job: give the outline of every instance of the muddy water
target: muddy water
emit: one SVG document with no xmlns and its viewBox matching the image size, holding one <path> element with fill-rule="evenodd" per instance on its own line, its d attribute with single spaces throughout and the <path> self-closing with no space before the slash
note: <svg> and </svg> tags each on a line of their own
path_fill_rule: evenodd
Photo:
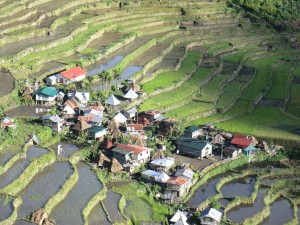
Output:
<svg viewBox="0 0 300 225">
<path fill-rule="evenodd" d="M 103 65 L 98 66 L 94 65 L 93 66 L 94 69 L 88 71 L 90 72 L 87 73 L 87 77 L 90 77 L 100 73 L 105 70 L 111 69 L 112 68 L 120 62 L 124 57 L 124 56 L 119 55 L 117 56 L 116 56 L 111 60 L 105 64 Z"/>
<path fill-rule="evenodd" d="M 6 186 L 12 182 L 19 177 L 29 164 L 32 159 L 41 157 L 49 152 L 47 149 L 33 146 L 35 147 L 31 147 L 27 150 L 27 154 L 26 158 L 21 159 L 16 162 L 8 171 L 0 176 L 0 188 L 2 188 Z"/>
<path fill-rule="evenodd" d="M 35 224 L 22 220 L 18 220 L 13 224 L 16 225 L 33 225 Z"/>
<path fill-rule="evenodd" d="M 111 191 L 108 191 L 107 194 L 106 198 L 103 200 L 104 206 L 107 212 L 109 217 L 112 222 L 120 222 L 125 220 L 121 213 L 120 212 L 118 206 L 120 198 L 121 200 L 121 195 Z"/>
<path fill-rule="evenodd" d="M 34 178 L 26 188 L 20 194 L 23 201 L 18 213 L 18 218 L 28 218 L 28 216 L 31 212 L 43 207 L 50 197 L 54 195 L 61 187 L 73 172 L 74 171 L 71 167 L 70 162 L 55 162 L 55 163 L 47 167 L 40 173 L 36 176 Z"/>
<path fill-rule="evenodd" d="M 101 204 L 102 203 L 98 203 L 94 208 L 89 215 L 88 220 L 88 224 L 91 225 L 100 225 L 98 224 L 105 225 L 109 225 L 113 224 L 109 222 L 107 218 L 107 216 Z"/>
<path fill-rule="evenodd" d="M 14 208 L 13 207 L 13 203 L 12 205 L 13 199 L 9 197 L 7 199 L 6 195 L 1 194 L 0 197 L 0 221 L 1 221 L 8 218 L 12 213 Z"/>
<path fill-rule="evenodd" d="M 290 202 L 287 199 L 283 198 L 279 198 L 279 199 L 272 204 L 271 203 L 270 216 L 263 221 L 260 225 L 281 225 L 286 223 L 292 219 L 293 217 L 293 210 L 292 210 Z"/>
<path fill-rule="evenodd" d="M 242 222 L 244 218 L 248 218 L 253 216 L 255 214 L 262 210 L 264 207 L 264 202 L 263 200 L 266 194 L 266 189 L 260 189 L 259 188 L 257 197 L 253 205 L 241 206 L 236 208 L 232 210 L 227 214 L 227 218 L 234 222 L 238 223 Z"/>
<path fill-rule="evenodd" d="M 232 182 L 225 185 L 221 188 L 221 192 L 223 196 L 227 198 L 237 196 L 242 197 L 246 197 L 250 196 L 253 191 L 255 182 L 255 179 L 252 177 L 247 177 L 247 178 Z"/>
<path fill-rule="evenodd" d="M 102 185 L 98 179 L 96 173 L 92 171 L 90 167 L 86 164 L 80 161 L 76 166 L 78 170 L 79 179 L 75 186 L 73 187 L 64 200 L 62 200 L 60 204 L 54 208 L 50 216 L 56 221 L 57 225 L 76 224 L 84 224 L 82 216 L 82 211 L 92 197 L 102 189 Z"/>
<path fill-rule="evenodd" d="M 10 117 L 14 117 L 31 118 L 39 118 L 44 115 L 51 110 L 51 108 L 43 106 L 21 106 L 17 107 L 5 112 L 6 115 Z"/>
</svg>

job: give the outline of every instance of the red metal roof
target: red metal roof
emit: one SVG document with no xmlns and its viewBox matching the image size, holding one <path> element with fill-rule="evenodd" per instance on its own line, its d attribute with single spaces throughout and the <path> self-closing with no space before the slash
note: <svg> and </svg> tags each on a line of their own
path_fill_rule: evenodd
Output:
<svg viewBox="0 0 300 225">
<path fill-rule="evenodd" d="M 117 148 L 130 152 L 134 153 L 133 154 L 137 155 L 145 151 L 149 151 L 152 149 L 145 147 L 138 146 L 136 145 L 128 145 L 130 144 L 126 145 L 123 144 L 119 145 L 118 144 Z"/>
<path fill-rule="evenodd" d="M 243 148 L 248 147 L 249 147 L 252 141 L 249 138 L 248 140 L 246 135 L 238 134 L 236 134 L 232 140 L 231 140 L 230 144 L 236 145 Z"/>
<path fill-rule="evenodd" d="M 16 125 L 12 122 L 1 122 L 1 126 L 6 127 L 11 127 Z"/>
<path fill-rule="evenodd" d="M 60 73 L 61 75 L 68 79 L 73 79 L 80 76 L 84 75 L 88 72 L 81 68 L 82 67 L 77 66 L 77 67 L 72 68 L 68 70 L 64 71 Z"/>
<path fill-rule="evenodd" d="M 127 130 L 130 131 L 143 131 L 143 124 L 127 124 Z"/>
<path fill-rule="evenodd" d="M 64 104 L 64 106 L 69 105 L 74 111 L 77 107 L 78 108 L 75 104 L 75 103 L 70 100 L 67 100 Z"/>
<path fill-rule="evenodd" d="M 142 125 L 146 126 L 150 124 L 152 123 L 144 116 L 139 115 L 138 118 L 138 123 L 140 124 L 144 124 Z"/>
<path fill-rule="evenodd" d="M 170 177 L 170 179 L 166 182 L 173 185 L 177 185 L 179 186 L 183 185 L 189 181 L 189 180 L 188 178 L 178 177 Z"/>
</svg>

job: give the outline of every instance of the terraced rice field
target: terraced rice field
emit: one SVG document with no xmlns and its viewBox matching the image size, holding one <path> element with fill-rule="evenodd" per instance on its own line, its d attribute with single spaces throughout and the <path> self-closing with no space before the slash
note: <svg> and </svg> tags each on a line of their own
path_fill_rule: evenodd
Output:
<svg viewBox="0 0 300 225">
<path fill-rule="evenodd" d="M 135 79 L 147 95 L 137 103 L 140 112 L 152 109 L 162 110 L 166 116 L 178 119 L 186 125 L 195 125 L 213 122 L 219 127 L 228 131 L 300 141 L 295 131 L 300 127 L 299 89 L 300 81 L 299 51 L 291 48 L 288 42 L 289 35 L 284 35 L 269 27 L 262 21 L 244 17 L 242 13 L 238 14 L 227 5 L 226 1 L 193 1 L 188 3 L 180 0 L 158 1 L 150 4 L 146 1 L 132 2 L 125 2 L 121 8 L 118 2 L 113 1 L 89 0 L 84 1 L 52 0 L 44 1 L 38 0 L 0 1 L 0 112 L 11 109 L 7 114 L 15 118 L 24 117 L 36 118 L 35 107 L 22 105 L 18 98 L 20 85 L 28 78 L 41 81 L 50 74 L 77 65 L 83 66 L 88 72 L 88 77 L 93 77 L 91 90 L 95 92 L 103 91 L 105 80 L 97 75 L 104 70 L 111 71 L 115 69 L 120 71 L 122 79 L 112 82 L 113 86 L 129 78 Z M 32 212 L 42 207 L 60 224 L 108 224 L 128 220 L 133 217 L 144 222 L 162 222 L 169 213 L 168 208 L 147 197 L 144 186 L 124 185 L 120 188 L 115 187 L 107 193 L 97 174 L 88 165 L 76 161 L 72 155 L 79 151 L 76 146 L 66 145 L 63 155 L 54 159 L 52 158 L 53 151 L 44 149 L 39 152 L 32 152 L 35 147 L 28 149 L 26 157 L 15 161 L 10 165 L 11 161 L 23 146 L 11 146 L 15 143 L 8 143 L 7 151 L 0 150 L 0 191 L 6 194 L 13 193 L 10 199 L 0 194 L 0 224 L 31 224 L 24 220 Z M 16 185 L 29 169 L 35 171 L 35 175 L 21 185 Z M 25 124 L 24 137 L 28 138 L 35 130 L 23 121 L 19 121 Z M 18 201 L 17 195 L 23 201 L 18 208 L 13 207 L 13 201 Z M 206 199 L 212 194 L 208 191 L 202 194 L 201 201 Z M 41 160 L 46 164 L 37 171 L 35 167 Z M 43 161 L 46 156 L 52 159 L 47 162 Z M 118 206 L 125 203 L 125 211 Z M 45 185 L 49 182 L 55 182 L 52 186 Z M 47 195 L 42 194 L 41 190 L 47 191 Z M 16 217 L 10 216 L 17 210 Z M 12 147 L 17 151 L 9 151 Z M 277 206 L 275 202 L 271 209 Z M 137 211 L 143 207 L 143 212 Z M 99 195 L 103 192 L 104 198 Z M 274 219 L 270 217 L 271 224 Z M 104 98 L 99 100 L 104 103 Z"/>
</svg>

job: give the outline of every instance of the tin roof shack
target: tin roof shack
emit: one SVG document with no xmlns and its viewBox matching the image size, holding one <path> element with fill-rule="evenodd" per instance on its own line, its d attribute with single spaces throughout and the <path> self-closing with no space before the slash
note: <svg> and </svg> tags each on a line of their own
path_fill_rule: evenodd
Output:
<svg viewBox="0 0 300 225">
<path fill-rule="evenodd" d="M 201 214 L 199 218 L 202 225 L 218 225 L 220 222 L 222 217 L 222 213 L 213 208 L 209 208 L 211 209 L 204 210 Z"/>
<path fill-rule="evenodd" d="M 153 183 L 152 184 L 156 182 L 157 176 L 158 178 L 161 174 L 162 173 L 152 170 L 148 170 L 141 172 L 141 179 L 147 182 Z"/>
<path fill-rule="evenodd" d="M 156 171 L 161 171 L 159 172 L 163 171 L 167 172 L 168 171 L 174 166 L 175 162 L 174 158 L 166 157 L 168 158 L 156 159 L 150 162 L 150 168 Z"/>
<path fill-rule="evenodd" d="M 62 131 L 63 127 L 63 125 L 65 121 L 56 115 L 54 116 L 46 116 L 42 118 L 42 123 L 44 126 L 48 126 L 52 128 L 53 131 L 60 133 Z"/>
<path fill-rule="evenodd" d="M 208 157 L 212 155 L 212 146 L 209 142 L 192 139 L 190 139 L 180 138 L 177 142 L 177 153 L 182 154 L 184 154 L 200 158 Z"/>
<path fill-rule="evenodd" d="M 15 125 L 14 120 L 8 117 L 5 117 L 1 122 L 1 127 L 8 128 L 12 128 L 16 129 L 16 123 Z"/>
<path fill-rule="evenodd" d="M 89 137 L 96 140 L 96 139 L 100 139 L 102 137 L 106 134 L 106 128 L 101 126 L 93 126 L 90 130 L 89 128 L 88 135 Z"/>
<path fill-rule="evenodd" d="M 160 121 L 162 121 L 164 118 L 158 110 L 150 110 L 151 111 L 147 111 L 145 114 L 147 118 L 148 120 L 149 118 L 149 121 L 153 122 L 157 120 Z"/>
<path fill-rule="evenodd" d="M 120 162 L 123 167 L 127 167 L 129 169 L 126 169 L 127 171 L 132 172 L 134 171 L 132 170 L 141 166 L 141 165 L 150 161 L 150 152 L 152 149 L 146 147 L 136 146 L 138 145 L 121 144 L 114 148 L 112 151 L 114 153 L 114 157 Z"/>
</svg>

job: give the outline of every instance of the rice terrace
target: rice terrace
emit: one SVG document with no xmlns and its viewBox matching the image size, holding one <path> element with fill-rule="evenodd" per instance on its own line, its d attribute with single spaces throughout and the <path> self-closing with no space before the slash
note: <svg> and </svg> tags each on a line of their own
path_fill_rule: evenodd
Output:
<svg viewBox="0 0 300 225">
<path fill-rule="evenodd" d="M 0 225 L 140 225 L 252 224 L 287 225 L 300 225 L 300 2 L 295 0 L 82 0 L 0 0 Z"/>
</svg>

